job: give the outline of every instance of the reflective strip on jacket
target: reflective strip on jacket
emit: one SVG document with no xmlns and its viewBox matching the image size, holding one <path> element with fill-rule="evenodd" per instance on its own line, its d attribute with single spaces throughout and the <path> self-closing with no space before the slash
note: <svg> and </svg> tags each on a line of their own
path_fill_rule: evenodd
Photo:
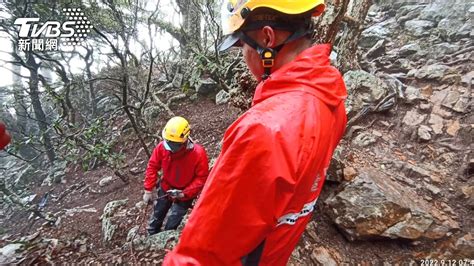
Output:
<svg viewBox="0 0 474 266">
<path fill-rule="evenodd" d="M 158 171 L 162 170 L 161 187 L 165 192 L 171 189 L 178 189 L 183 190 L 185 197 L 180 199 L 181 202 L 195 198 L 201 191 L 204 184 L 208 176 L 208 161 L 206 153 L 204 149 L 201 145 L 192 143 L 190 146 L 175 153 L 172 153 L 164 148 L 163 142 L 160 142 L 155 148 L 149 160 L 146 172 L 146 176 L 144 182 L 144 189 L 148 191 L 153 190 L 157 183 Z"/>
<path fill-rule="evenodd" d="M 201 265 L 205 266 L 222 265 L 285 265 L 311 217 L 318 196 L 322 188 L 328 166 L 334 150 L 342 137 L 346 123 L 344 100 L 347 95 L 343 80 L 339 72 L 329 64 L 329 54 L 331 49 L 330 45 L 316 45 L 302 52 L 292 61 L 276 71 L 257 87 L 253 101 L 253 106 L 228 128 L 224 136 L 222 151 L 212 171 L 201 195 L 183 231 L 178 244 L 165 258 L 164 265 Z"/>
</svg>

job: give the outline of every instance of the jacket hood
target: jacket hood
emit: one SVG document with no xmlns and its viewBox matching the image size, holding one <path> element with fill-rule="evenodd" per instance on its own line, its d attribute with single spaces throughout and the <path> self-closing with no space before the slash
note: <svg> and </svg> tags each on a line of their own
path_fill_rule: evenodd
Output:
<svg viewBox="0 0 474 266">
<path fill-rule="evenodd" d="M 321 44 L 310 47 L 302 52 L 292 61 L 284 65 L 279 69 L 273 72 L 267 80 L 260 82 L 256 89 L 252 104 L 252 106 L 274 95 L 286 92 L 295 91 L 303 91 L 314 95 L 330 106 L 336 106 L 346 99 L 347 93 L 343 80 L 339 71 L 330 65 L 329 56 L 332 47 L 328 44 Z"/>
</svg>

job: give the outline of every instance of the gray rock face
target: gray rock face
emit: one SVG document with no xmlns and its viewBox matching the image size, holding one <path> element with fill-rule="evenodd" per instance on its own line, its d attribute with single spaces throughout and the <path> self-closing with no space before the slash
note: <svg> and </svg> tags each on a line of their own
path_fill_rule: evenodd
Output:
<svg viewBox="0 0 474 266">
<path fill-rule="evenodd" d="M 113 216 L 119 208 L 127 204 L 128 200 L 129 199 L 125 199 L 123 200 L 118 200 L 109 202 L 104 208 L 104 210 L 102 216 L 101 215 L 102 225 L 103 241 L 106 242 L 110 242 L 112 239 L 114 235 L 115 231 L 118 227 L 117 225 L 113 224 L 112 219 Z"/>
<path fill-rule="evenodd" d="M 397 22 L 401 25 L 402 25 L 407 21 L 412 20 L 418 17 L 419 13 L 423 8 L 423 5 L 411 4 L 410 5 L 402 6 L 402 7 L 398 9 L 396 16 Z"/>
<path fill-rule="evenodd" d="M 411 110 L 407 112 L 402 121 L 403 123 L 404 124 L 408 126 L 416 126 L 423 122 L 423 121 L 426 117 L 426 115 L 419 114 L 416 110 Z"/>
<path fill-rule="evenodd" d="M 103 214 L 101 217 L 102 219 L 111 217 L 116 211 L 119 208 L 127 204 L 128 200 L 129 199 L 125 199 L 123 200 L 119 200 L 108 202 L 106 206 L 104 208 Z"/>
<path fill-rule="evenodd" d="M 464 86 L 469 87 L 473 85 L 474 85 L 474 71 L 471 71 L 466 74 L 462 76 L 462 83 L 460 83 Z"/>
<path fill-rule="evenodd" d="M 37 177 L 42 175 L 43 174 L 30 165 L 23 169 L 22 170 L 18 169 L 20 171 L 12 171 L 12 173 L 17 173 L 16 175 L 15 182 L 14 180 L 15 185 L 24 185 L 30 183 L 34 177 L 38 178 Z"/>
<path fill-rule="evenodd" d="M 418 88 L 412 86 L 408 86 L 405 91 L 406 100 L 408 103 L 412 103 L 417 102 L 417 101 L 422 99 L 420 92 Z"/>
<path fill-rule="evenodd" d="M 383 174 L 374 170 L 365 169 L 360 171 L 359 175 L 350 182 L 343 186 L 343 190 L 325 201 L 326 210 L 333 221 L 350 241 L 361 240 L 387 238 L 395 239 L 399 238 L 412 240 L 421 239 L 439 239 L 460 228 L 458 223 L 444 213 L 415 194 Z"/>
<path fill-rule="evenodd" d="M 140 226 L 136 226 L 132 228 L 131 228 L 127 234 L 126 241 L 129 242 L 137 238 L 139 229 Z"/>
<path fill-rule="evenodd" d="M 427 141 L 431 140 L 431 133 L 432 129 L 429 127 L 425 125 L 421 125 L 418 129 L 417 131 L 418 137 L 420 141 Z"/>
<path fill-rule="evenodd" d="M 397 162 L 394 162 L 397 168 L 403 175 L 406 179 L 414 180 L 418 179 L 422 179 L 427 180 L 431 179 L 431 175 L 429 171 L 425 169 L 418 166 L 403 162 L 395 161 Z"/>
<path fill-rule="evenodd" d="M 156 120 L 159 116 L 159 115 L 165 111 L 162 107 L 158 106 L 149 106 L 151 107 L 147 107 L 144 111 L 144 115 L 147 120 L 147 121 L 151 121 Z"/>
<path fill-rule="evenodd" d="M 429 121 L 429 123 L 435 134 L 442 134 L 443 132 L 444 122 L 443 118 L 435 114 L 431 114 L 428 123 Z"/>
<path fill-rule="evenodd" d="M 424 185 L 425 189 L 430 192 L 433 196 L 436 196 L 440 194 L 441 190 L 437 187 L 436 186 L 425 182 Z"/>
<path fill-rule="evenodd" d="M 117 225 L 112 224 L 111 220 L 109 219 L 103 219 L 102 222 L 103 240 L 105 242 L 110 242 L 112 239 L 115 233 L 116 228 L 117 230 Z"/>
<path fill-rule="evenodd" d="M 436 2 L 429 5 L 424 8 L 421 12 L 419 17 L 422 19 L 429 20 L 434 22 L 438 22 L 440 20 L 444 17 L 447 17 L 449 14 L 443 11 L 445 10 L 440 2 L 436 0 Z"/>
<path fill-rule="evenodd" d="M 226 104 L 230 99 L 230 94 L 227 92 L 223 90 L 221 90 L 216 96 L 216 103 L 217 105 Z"/>
<path fill-rule="evenodd" d="M 352 143 L 357 146 L 362 147 L 366 147 L 376 142 L 377 141 L 377 137 L 367 132 L 363 132 L 361 133 L 355 137 Z"/>
<path fill-rule="evenodd" d="M 412 69 L 412 63 L 410 60 L 403 58 L 398 58 L 400 59 L 396 59 L 393 64 L 390 68 L 395 72 L 399 72 L 401 73 L 391 75 L 394 77 L 404 77 L 406 76 L 405 72 L 406 73 Z"/>
<path fill-rule="evenodd" d="M 421 49 L 420 45 L 416 43 L 411 43 L 413 44 L 408 44 L 404 46 L 403 46 L 399 49 L 398 54 L 401 57 L 405 57 L 416 53 L 421 50 Z"/>
<path fill-rule="evenodd" d="M 348 92 L 348 97 L 346 101 L 346 110 L 348 113 L 360 111 L 365 104 L 371 105 L 375 104 L 383 98 L 387 94 L 389 87 L 384 81 L 377 77 L 367 72 L 360 70 L 354 71 L 349 71 L 344 74 L 344 79 Z"/>
<path fill-rule="evenodd" d="M 474 19 L 470 19 L 463 24 L 455 34 L 455 35 L 457 39 L 462 38 L 474 37 L 473 25 L 472 21 L 474 21 Z"/>
<path fill-rule="evenodd" d="M 150 236 L 140 235 L 139 230 L 139 226 L 136 226 L 130 229 L 129 229 L 126 240 L 127 242 L 121 247 L 124 249 L 129 249 L 132 243 L 135 250 L 155 250 L 172 249 L 177 243 L 180 235 L 184 227 L 188 220 L 189 211 L 184 217 L 177 229 L 173 230 L 163 231 L 154 235 Z M 139 208 L 141 206 L 136 206 Z"/>
<path fill-rule="evenodd" d="M 471 232 L 466 234 L 453 236 L 444 241 L 440 241 L 432 251 L 428 253 L 426 257 L 436 258 L 434 257 L 443 258 L 447 258 L 456 259 L 462 262 L 466 258 L 470 259 L 474 258 L 474 237 Z M 469 265 L 469 260 L 467 260 L 467 264 Z"/>
<path fill-rule="evenodd" d="M 462 37 L 463 34 L 459 34 L 459 30 L 464 24 L 464 22 L 458 19 L 443 18 L 438 24 L 437 29 L 438 27 L 438 30 L 442 36 L 450 38 L 455 37 Z M 467 35 L 469 35 L 469 31 L 468 30 Z"/>
<path fill-rule="evenodd" d="M 375 45 L 378 41 L 386 38 L 389 34 L 389 30 L 385 27 L 382 25 L 377 24 L 370 27 L 369 27 L 362 32 L 361 35 L 359 42 L 359 46 L 363 47 L 364 48 L 369 48 Z"/>
<path fill-rule="evenodd" d="M 327 171 L 326 180 L 339 183 L 342 182 L 343 178 L 343 173 L 344 165 L 342 161 L 341 156 L 343 150 L 342 146 L 338 146 L 335 150 L 328 169 Z"/>
<path fill-rule="evenodd" d="M 54 183 L 58 184 L 59 183 L 63 182 L 65 177 L 65 172 L 67 164 L 66 160 L 62 162 L 56 161 L 49 171 L 49 173 L 47 177 L 43 180 L 42 185 L 43 186 L 50 186 Z"/>
<path fill-rule="evenodd" d="M 457 240 L 455 244 L 455 251 L 454 253 L 458 256 L 464 258 L 474 258 L 474 237 L 470 232 Z"/>
<path fill-rule="evenodd" d="M 148 237 L 142 236 L 137 236 L 132 239 L 133 236 L 136 235 L 133 227 L 129 233 L 130 239 L 133 243 L 133 248 L 136 250 L 143 250 L 147 249 L 152 250 L 162 250 L 166 248 L 169 249 L 174 247 L 177 243 L 180 235 L 180 231 L 172 230 L 164 231 Z M 123 249 L 126 249 L 130 247 L 130 241 L 124 245 Z"/>
<path fill-rule="evenodd" d="M 113 182 L 114 177 L 112 176 L 109 176 L 105 177 L 100 180 L 99 181 L 99 186 L 102 187 L 106 186 Z"/>
<path fill-rule="evenodd" d="M 449 74 L 454 74 L 456 71 L 451 67 L 445 65 L 439 64 L 431 64 L 433 65 L 428 65 L 424 66 L 418 70 L 410 71 L 408 75 L 413 74 L 416 78 L 421 79 L 427 79 L 440 80 L 444 77 Z"/>
<path fill-rule="evenodd" d="M 178 73 L 174 76 L 172 83 L 171 83 L 173 87 L 177 88 L 181 88 L 182 83 L 183 85 L 183 81 L 184 77 L 183 75 L 184 74 Z"/>
<path fill-rule="evenodd" d="M 471 185 L 471 186 L 468 185 L 466 186 L 461 187 L 461 192 L 462 190 L 464 200 L 466 200 L 466 203 L 468 207 L 472 210 L 474 210 L 474 186 Z M 474 164 L 474 159 L 471 159 L 470 163 L 467 165 L 467 167 L 469 167 L 469 164 L 471 165 L 471 169 L 474 168 L 472 165 Z M 465 168 L 464 171 L 468 170 L 469 172 L 469 169 L 470 168 Z"/>
<path fill-rule="evenodd" d="M 424 36 L 428 36 L 430 33 L 430 29 L 431 29 L 436 25 L 432 22 L 427 20 L 410 20 L 405 23 L 405 28 L 409 34 L 418 37 Z"/>
<path fill-rule="evenodd" d="M 336 266 L 341 264 L 341 260 L 340 256 L 337 251 L 323 247 L 315 247 L 312 252 L 311 255 L 311 260 L 318 265 L 332 266 Z"/>
<path fill-rule="evenodd" d="M 365 57 L 370 58 L 376 58 L 386 53 L 385 40 L 383 39 L 381 40 L 379 40 L 365 55 Z"/>
<path fill-rule="evenodd" d="M 442 58 L 449 54 L 459 51 L 460 47 L 459 45 L 444 42 L 434 45 L 433 45 L 430 50 L 432 50 L 427 54 L 429 58 L 433 58 L 434 59 L 438 58 Z"/>
<path fill-rule="evenodd" d="M 217 87 L 217 83 L 213 80 L 211 78 L 207 78 L 207 79 L 200 80 L 197 86 L 196 87 L 196 92 L 202 95 L 206 95 L 212 92 L 216 91 Z"/>
<path fill-rule="evenodd" d="M 24 244 L 14 243 L 10 244 L 8 244 L 0 248 L 0 264 L 3 265 L 9 265 L 10 263 L 14 263 L 16 259 L 16 253 L 24 248 Z"/>
<path fill-rule="evenodd" d="M 441 105 L 454 111 L 460 113 L 465 113 L 469 110 L 471 94 L 469 90 L 465 88 L 461 87 L 452 86 L 447 92 L 446 97 L 442 100 Z"/>
<path fill-rule="evenodd" d="M 468 11 L 472 4 L 465 0 L 454 0 L 450 1 L 440 0 L 436 0 L 430 2 L 420 13 L 419 19 L 428 20 L 435 22 L 438 22 L 444 18 L 462 18 Z"/>
</svg>

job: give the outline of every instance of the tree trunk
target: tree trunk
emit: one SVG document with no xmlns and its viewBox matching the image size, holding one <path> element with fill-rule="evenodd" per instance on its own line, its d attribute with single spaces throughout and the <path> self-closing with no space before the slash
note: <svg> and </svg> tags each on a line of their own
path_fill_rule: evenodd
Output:
<svg viewBox="0 0 474 266">
<path fill-rule="evenodd" d="M 148 148 L 142 135 L 142 132 L 138 126 L 135 118 L 131 110 L 131 107 L 128 102 L 128 97 L 130 85 L 129 69 L 127 60 L 126 53 L 121 53 L 118 49 L 104 34 L 99 31 L 95 31 L 103 38 L 107 41 L 114 53 L 120 61 L 121 73 L 121 82 L 122 92 L 121 99 L 122 107 L 125 113 L 129 119 L 131 123 L 132 127 L 137 135 L 142 146 L 148 157 L 150 157 L 151 153 Z M 122 31 L 121 39 L 124 41 L 125 51 L 129 51 L 129 49 L 127 39 L 124 35 L 124 31 Z"/>
<path fill-rule="evenodd" d="M 348 12 L 344 18 L 344 22 L 346 22 L 346 26 L 341 37 L 338 54 L 337 63 L 338 68 L 344 73 L 352 69 L 360 69 L 359 65 L 357 61 L 357 47 L 360 36 L 363 29 L 364 22 L 367 15 L 369 9 L 372 4 L 372 0 L 354 0 L 350 2 L 348 8 Z"/>
<path fill-rule="evenodd" d="M 50 135 L 48 131 L 48 126 L 45 114 L 40 100 L 39 91 L 39 85 L 38 70 L 40 65 L 34 59 L 33 55 L 29 54 L 27 55 L 27 63 L 29 67 L 30 76 L 29 85 L 29 92 L 34 112 L 43 140 L 43 144 L 46 150 L 46 154 L 50 163 L 53 164 L 55 160 L 56 156 L 51 140 Z"/>
<path fill-rule="evenodd" d="M 126 60 L 122 60 L 123 65 L 122 66 L 122 72 L 123 70 L 122 77 L 123 82 L 122 87 L 122 104 L 124 111 L 128 117 L 132 125 L 132 127 L 137 135 L 142 146 L 148 157 L 152 156 L 150 151 L 149 151 L 148 147 L 145 142 L 142 135 L 142 132 L 138 126 L 135 118 L 131 111 L 129 106 L 128 103 L 128 94 L 130 83 L 129 74 L 127 68 L 128 70 L 128 65 L 126 62 Z"/>
<path fill-rule="evenodd" d="M 372 4 L 372 0 L 328 0 L 326 3 L 326 9 L 322 16 L 315 19 L 315 28 L 313 36 L 313 41 L 316 43 L 328 43 L 335 45 L 335 40 L 343 21 L 345 24 L 340 41 L 336 47 L 338 54 L 336 67 L 338 67 L 341 72 L 345 72 L 351 69 L 358 68 L 357 57 L 357 46 L 360 35 L 363 29 L 363 24 L 369 8 Z"/>
<path fill-rule="evenodd" d="M 199 0 L 194 0 L 189 2 L 190 6 L 188 13 L 187 25 L 185 25 L 185 31 L 187 32 L 187 36 L 189 36 L 188 46 L 190 46 L 195 49 L 200 49 L 201 45 L 201 20 L 200 5 Z"/>
<path fill-rule="evenodd" d="M 346 12 L 350 0 L 329 0 L 325 2 L 326 8 L 322 16 L 319 17 L 314 20 L 315 27 L 312 40 L 316 43 L 328 43 L 333 44 L 337 34 L 339 32 L 340 26 Z"/>
<path fill-rule="evenodd" d="M 182 22 L 181 28 L 185 34 L 184 36 L 186 40 L 184 43 L 184 47 L 181 47 L 182 54 L 182 58 L 188 58 L 191 53 L 193 49 L 200 49 L 201 45 L 201 21 L 200 0 L 194 0 L 190 1 L 186 0 L 176 0 L 182 17 L 183 24 Z"/>
<path fill-rule="evenodd" d="M 91 68 L 93 61 L 93 56 L 92 58 L 93 50 L 88 48 L 87 49 L 87 53 L 84 59 L 86 64 L 86 71 L 87 79 L 89 80 L 88 84 L 89 90 L 89 101 L 91 108 L 91 115 L 94 119 L 97 115 L 97 104 L 95 88 L 94 88 L 92 80 L 92 75 Z"/>
<path fill-rule="evenodd" d="M 26 120 L 27 115 L 26 108 L 25 110 L 26 105 L 24 103 L 24 97 L 23 86 L 21 78 L 19 75 L 15 74 L 16 73 L 21 74 L 21 66 L 17 64 L 12 64 L 12 68 L 15 73 L 12 75 L 13 83 L 13 94 L 15 99 L 15 103 L 14 107 L 16 115 L 16 125 L 18 129 L 22 132 L 26 133 L 27 119 Z"/>
</svg>

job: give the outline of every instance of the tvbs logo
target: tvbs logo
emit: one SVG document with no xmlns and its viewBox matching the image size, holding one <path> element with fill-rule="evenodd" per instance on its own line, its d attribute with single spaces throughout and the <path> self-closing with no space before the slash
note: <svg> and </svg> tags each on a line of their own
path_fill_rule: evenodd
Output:
<svg viewBox="0 0 474 266">
<path fill-rule="evenodd" d="M 63 44 L 71 46 L 78 45 L 84 42 L 87 36 L 91 31 L 93 27 L 88 19 L 81 10 L 80 8 L 64 8 L 63 12 L 68 19 L 62 23 L 58 21 L 47 21 L 41 24 L 39 18 L 17 18 L 14 23 L 20 27 L 18 32 L 19 38 L 18 49 L 21 51 L 43 51 L 58 50 L 58 39 L 60 39 Z"/>
</svg>

